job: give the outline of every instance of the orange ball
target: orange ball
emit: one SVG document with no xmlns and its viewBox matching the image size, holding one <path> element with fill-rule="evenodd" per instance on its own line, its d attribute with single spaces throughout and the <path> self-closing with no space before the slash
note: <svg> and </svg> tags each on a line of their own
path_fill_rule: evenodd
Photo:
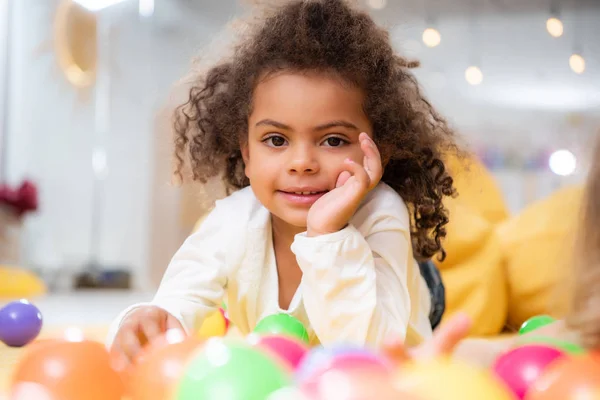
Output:
<svg viewBox="0 0 600 400">
<path fill-rule="evenodd" d="M 188 360 L 195 350 L 201 347 L 203 341 L 195 337 L 173 336 L 169 332 L 149 344 L 136 359 L 136 363 L 132 367 L 131 379 L 128 386 L 131 400 L 162 400 L 169 399 L 176 384 L 182 376 Z"/>
<path fill-rule="evenodd" d="M 110 357 L 103 344 L 87 340 L 75 342 L 56 340 L 42 343 L 33 346 L 23 356 L 17 365 L 11 383 L 11 389 L 13 393 L 21 389 L 24 384 L 36 384 L 54 398 L 58 400 L 120 400 L 124 394 L 124 387 L 119 375 L 111 366 Z"/>
<path fill-rule="evenodd" d="M 550 366 L 530 387 L 525 397 L 526 400 L 575 400 L 586 399 L 595 400 L 600 399 L 600 352 L 596 352 L 574 357 L 560 360 Z"/>
</svg>

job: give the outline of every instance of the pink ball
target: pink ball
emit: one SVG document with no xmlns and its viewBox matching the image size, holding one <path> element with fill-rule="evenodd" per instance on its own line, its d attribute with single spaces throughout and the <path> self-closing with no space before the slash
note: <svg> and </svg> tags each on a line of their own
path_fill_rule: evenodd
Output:
<svg viewBox="0 0 600 400">
<path fill-rule="evenodd" d="M 251 344 L 264 349 L 276 355 L 288 364 L 295 370 L 309 349 L 307 345 L 302 342 L 291 337 L 280 335 L 251 335 L 247 338 Z"/>
<path fill-rule="evenodd" d="M 493 365 L 493 369 L 495 373 L 513 392 L 519 399 L 523 399 L 531 384 L 536 381 L 550 364 L 567 355 L 559 349 L 542 345 L 525 345 L 513 349 L 505 353 L 498 358 Z"/>
<path fill-rule="evenodd" d="M 227 311 L 220 307 L 219 310 L 223 317 L 225 321 L 225 327 L 226 331 L 229 329 L 230 323 L 228 316 Z"/>
</svg>

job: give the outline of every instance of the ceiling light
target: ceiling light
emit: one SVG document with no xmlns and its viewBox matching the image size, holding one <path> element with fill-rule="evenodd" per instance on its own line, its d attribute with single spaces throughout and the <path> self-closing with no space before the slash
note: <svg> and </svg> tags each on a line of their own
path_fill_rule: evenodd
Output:
<svg viewBox="0 0 600 400">
<path fill-rule="evenodd" d="M 474 85 L 478 85 L 482 83 L 483 79 L 483 74 L 479 67 L 475 66 L 471 66 L 466 69 L 465 74 L 465 78 L 469 84 Z"/>
<path fill-rule="evenodd" d="M 431 47 L 429 48 L 435 47 L 439 45 L 441 41 L 441 36 L 438 30 L 437 30 L 433 28 L 428 28 L 423 32 L 422 39 L 426 46 Z"/>
</svg>

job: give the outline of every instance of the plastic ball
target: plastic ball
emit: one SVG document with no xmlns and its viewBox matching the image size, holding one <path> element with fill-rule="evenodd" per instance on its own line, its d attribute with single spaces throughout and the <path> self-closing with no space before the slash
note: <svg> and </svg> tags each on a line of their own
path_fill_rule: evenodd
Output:
<svg viewBox="0 0 600 400">
<path fill-rule="evenodd" d="M 282 335 L 288 335 L 299 339 L 307 343 L 308 343 L 309 339 L 306 329 L 300 321 L 291 315 L 282 313 L 267 316 L 260 321 L 259 322 L 254 329 L 255 333 L 273 334 Z"/>
<path fill-rule="evenodd" d="M 563 358 L 547 368 L 540 378 L 533 383 L 525 397 L 526 400 L 579 400 L 588 399 L 593 400 L 600 399 L 600 352 L 596 352 L 577 357 L 567 358 Z"/>
<path fill-rule="evenodd" d="M 539 345 L 527 345 L 510 350 L 499 357 L 494 363 L 493 368 L 495 373 L 514 393 L 519 399 L 523 399 L 531 384 L 542 375 L 543 371 L 552 363 L 565 356 L 565 353 L 555 348 Z"/>
<path fill-rule="evenodd" d="M 516 341 L 517 347 L 529 344 L 538 344 L 543 345 L 561 350 L 571 355 L 580 355 L 585 353 L 585 350 L 580 346 L 574 343 L 550 337 L 531 335 L 519 337 Z"/>
<path fill-rule="evenodd" d="M 203 343 L 200 339 L 193 337 L 186 338 L 184 333 L 179 331 L 170 331 L 147 346 L 137 358 L 130 377 L 130 400 L 154 400 L 171 398 L 175 386 L 183 374 L 188 360 Z"/>
<path fill-rule="evenodd" d="M 547 315 L 541 315 L 539 316 L 535 316 L 529 319 L 522 324 L 519 330 L 519 334 L 522 335 L 540 328 L 555 322 L 555 319 Z"/>
<path fill-rule="evenodd" d="M 302 383 L 301 388 L 303 393 L 311 400 L 328 400 L 332 399 L 341 400 L 366 400 L 370 399 L 387 400 L 403 399 L 408 400 L 415 398 L 400 392 L 395 388 L 391 377 L 391 373 L 371 368 L 368 366 L 355 365 L 350 367 L 334 367 Z"/>
<path fill-rule="evenodd" d="M 398 370 L 394 378 L 394 386 L 401 391 L 415 396 L 423 400 L 436 400 L 440 399 L 449 400 L 514 400 L 513 396 L 509 390 L 489 372 L 458 361 L 454 361 L 448 358 L 438 358 L 415 363 L 411 362 L 404 363 Z"/>
<path fill-rule="evenodd" d="M 55 340 L 32 346 L 23 356 L 15 369 L 11 385 L 11 391 L 15 392 L 21 389 L 23 383 L 31 383 L 36 384 L 45 389 L 54 399 L 67 400 L 120 400 L 125 393 L 124 386 L 118 373 L 112 368 L 110 357 L 103 344 L 91 341 L 70 342 L 59 340 Z"/>
<path fill-rule="evenodd" d="M 219 308 L 203 320 L 201 324 L 197 330 L 197 336 L 202 339 L 206 339 L 212 337 L 221 337 L 226 335 L 228 329 L 229 323 L 227 319 L 223 310 Z"/>
<path fill-rule="evenodd" d="M 361 368 L 387 373 L 392 370 L 392 366 L 388 360 L 367 349 L 356 346 L 340 345 L 325 347 L 315 347 L 305 356 L 297 368 L 295 376 L 295 380 L 300 383 L 323 373 L 328 370 L 337 369 L 344 370 L 342 369 Z"/>
<path fill-rule="evenodd" d="M 0 310 L 0 340 L 10 347 L 21 347 L 26 345 L 35 339 L 39 334 L 42 328 L 43 322 L 42 314 L 38 308 L 26 300 L 21 300 L 9 303 Z"/>
<path fill-rule="evenodd" d="M 270 352 L 284 361 L 290 368 L 295 370 L 309 350 L 308 346 L 303 342 L 293 337 L 278 335 L 259 335 L 253 334 L 248 336 L 247 340 L 254 346 L 257 346 Z"/>
<path fill-rule="evenodd" d="M 252 347 L 248 343 L 227 341 L 219 338 L 212 338 L 206 342 L 202 349 L 195 353 L 188 364 L 176 391 L 175 400 L 217 399 L 224 400 L 263 400 L 269 395 L 279 389 L 288 386 L 291 382 L 290 371 L 285 364 L 265 353 Z"/>
</svg>

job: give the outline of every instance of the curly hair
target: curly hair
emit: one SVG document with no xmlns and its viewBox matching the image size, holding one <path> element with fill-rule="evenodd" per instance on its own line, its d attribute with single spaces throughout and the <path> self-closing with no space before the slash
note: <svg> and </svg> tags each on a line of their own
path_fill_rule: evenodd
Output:
<svg viewBox="0 0 600 400">
<path fill-rule="evenodd" d="M 247 36 L 235 45 L 231 55 L 207 71 L 192 84 L 187 101 L 176 109 L 175 116 L 175 138 L 176 174 L 182 179 L 182 172 L 188 164 L 194 180 L 203 182 L 221 174 L 230 192 L 248 186 L 240 146 L 248 132 L 248 119 L 251 112 L 253 89 L 263 76 L 281 71 L 305 72 L 312 71 L 333 74 L 348 83 L 360 87 L 365 94 L 364 108 L 373 128 L 374 140 L 381 152 L 384 169 L 382 180 L 396 191 L 411 209 L 411 229 L 414 253 L 417 258 L 428 259 L 438 253 L 440 261 L 446 257 L 441 241 L 445 236 L 448 217 L 442 198 L 456 194 L 452 181 L 441 158 L 449 151 L 458 149 L 452 130 L 421 93 L 418 83 L 410 70 L 419 65 L 395 54 L 387 31 L 378 27 L 368 14 L 351 6 L 345 0 L 294 0 L 280 6 L 271 12 L 265 11 L 263 17 L 246 32 Z"/>
</svg>

